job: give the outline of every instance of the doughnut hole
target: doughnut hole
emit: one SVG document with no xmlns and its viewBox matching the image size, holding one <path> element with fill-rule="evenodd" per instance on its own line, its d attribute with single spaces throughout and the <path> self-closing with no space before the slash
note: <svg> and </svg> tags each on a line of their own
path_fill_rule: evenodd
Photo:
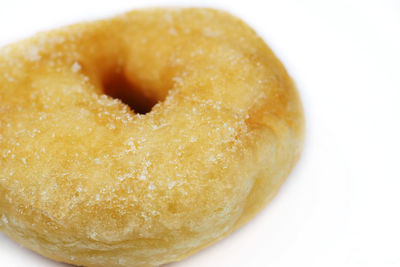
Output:
<svg viewBox="0 0 400 267">
<path fill-rule="evenodd" d="M 118 99 L 125 104 L 129 106 L 132 111 L 139 114 L 145 114 L 151 111 L 153 106 L 160 100 L 155 97 L 146 94 L 146 90 L 138 85 L 129 80 L 123 71 L 116 71 L 108 74 L 105 78 L 103 82 L 103 92 L 107 95 L 113 98 Z"/>
</svg>

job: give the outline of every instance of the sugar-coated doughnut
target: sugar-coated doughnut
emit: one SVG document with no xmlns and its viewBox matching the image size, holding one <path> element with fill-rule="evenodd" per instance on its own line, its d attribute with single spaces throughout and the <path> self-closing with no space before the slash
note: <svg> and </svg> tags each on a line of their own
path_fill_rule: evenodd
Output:
<svg viewBox="0 0 400 267">
<path fill-rule="evenodd" d="M 226 236 L 252 218 L 276 193 L 299 157 L 303 136 L 303 116 L 301 104 L 295 87 L 281 63 L 256 33 L 240 20 L 224 12 L 208 9 L 154 9 L 134 11 L 111 19 L 84 23 L 37 35 L 32 38 L 0 49 L 0 230 L 24 246 L 54 260 L 84 266 L 154 266 L 182 259 Z"/>
</svg>

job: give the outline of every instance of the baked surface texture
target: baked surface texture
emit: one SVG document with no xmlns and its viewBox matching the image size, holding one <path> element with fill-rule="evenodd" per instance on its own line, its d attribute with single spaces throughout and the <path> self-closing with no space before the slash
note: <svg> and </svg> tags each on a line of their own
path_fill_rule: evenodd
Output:
<svg viewBox="0 0 400 267">
<path fill-rule="evenodd" d="M 186 8 L 166 9 L 158 8 L 133 11 L 110 19 L 83 23 L 36 35 L 32 38 L 4 47 L 0 51 L 0 231 L 24 246 L 54 260 L 84 266 L 154 266 L 180 260 L 226 236 L 252 218 L 275 195 L 300 155 L 303 137 L 303 112 L 295 86 L 283 66 L 264 42 L 249 26 L 227 13 L 210 9 Z"/>
</svg>

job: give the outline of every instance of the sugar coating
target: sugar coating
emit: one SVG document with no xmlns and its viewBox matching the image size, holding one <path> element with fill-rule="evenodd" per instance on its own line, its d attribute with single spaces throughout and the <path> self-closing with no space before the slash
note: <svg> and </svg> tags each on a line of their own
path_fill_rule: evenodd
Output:
<svg viewBox="0 0 400 267">
<path fill-rule="evenodd" d="M 0 56 L 0 230 L 25 246 L 55 260 L 86 266 L 154 266 L 182 259 L 227 235 L 253 217 L 277 191 L 300 154 L 303 132 L 302 108 L 293 84 L 282 65 L 265 44 L 246 24 L 224 12 L 207 9 L 152 9 L 132 12 L 107 20 L 65 27 L 1 49 Z M 139 90 L 156 103 L 147 114 L 138 114 L 120 99 L 107 95 L 106 82 L 115 76 L 131 85 L 128 90 Z"/>
<path fill-rule="evenodd" d="M 81 70 L 81 66 L 80 65 L 78 62 L 74 62 L 71 68 L 71 71 L 75 73 Z"/>
</svg>

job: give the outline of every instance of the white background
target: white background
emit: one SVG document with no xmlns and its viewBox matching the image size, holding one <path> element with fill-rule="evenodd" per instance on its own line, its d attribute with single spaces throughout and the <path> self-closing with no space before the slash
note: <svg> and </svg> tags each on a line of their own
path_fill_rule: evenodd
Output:
<svg viewBox="0 0 400 267">
<path fill-rule="evenodd" d="M 207 6 L 225 9 L 245 20 L 263 37 L 281 59 L 297 83 L 304 105 L 307 124 L 307 132 L 305 148 L 301 159 L 278 195 L 264 211 L 248 224 L 226 239 L 179 263 L 167 265 L 172 267 L 263 266 L 400 266 L 400 84 L 400 1 L 242 1 L 52 1 L 32 1 L 0 0 L 0 45 L 15 41 L 41 31 L 76 22 L 106 17 L 138 7 L 157 6 Z M 48 260 L 29 251 L 0 235 L 0 266 L 17 267 L 68 266 Z"/>
</svg>

